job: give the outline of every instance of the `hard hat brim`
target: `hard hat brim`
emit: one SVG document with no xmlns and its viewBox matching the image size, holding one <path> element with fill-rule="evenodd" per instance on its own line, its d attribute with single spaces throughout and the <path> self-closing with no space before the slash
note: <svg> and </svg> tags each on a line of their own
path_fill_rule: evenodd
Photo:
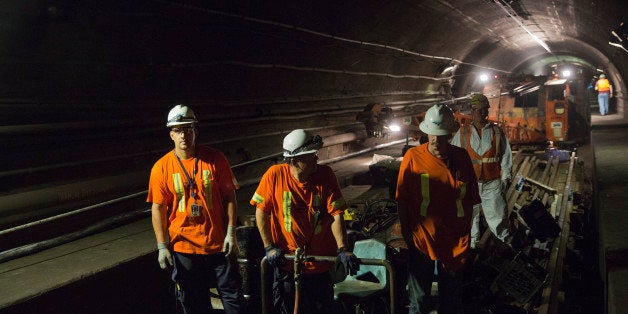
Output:
<svg viewBox="0 0 628 314">
<path fill-rule="evenodd" d="M 285 157 L 294 157 L 309 154 L 313 154 L 318 152 L 318 150 L 316 149 L 312 150 L 309 150 L 297 153 L 293 155 L 287 152 L 284 152 L 283 155 Z"/>
<path fill-rule="evenodd" d="M 166 126 L 166 127 L 170 127 L 186 125 L 193 125 L 197 122 L 195 121 L 180 121 L 178 122 L 168 122 Z"/>
<path fill-rule="evenodd" d="M 440 136 L 447 135 L 451 135 L 452 133 L 457 131 L 458 127 L 459 127 L 457 123 L 454 126 L 452 130 L 447 130 L 439 128 L 434 128 L 430 129 L 426 120 L 423 120 L 419 125 L 419 129 L 424 133 L 428 135 Z"/>
</svg>

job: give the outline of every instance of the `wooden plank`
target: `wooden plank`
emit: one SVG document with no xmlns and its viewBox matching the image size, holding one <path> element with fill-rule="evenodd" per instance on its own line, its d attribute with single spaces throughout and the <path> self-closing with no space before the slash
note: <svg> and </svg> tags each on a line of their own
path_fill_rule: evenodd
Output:
<svg viewBox="0 0 628 314">
<path fill-rule="evenodd" d="M 560 198 L 560 206 L 558 206 L 558 223 L 561 228 L 561 232 L 558 238 L 554 242 L 552 246 L 550 257 L 547 264 L 548 276 L 548 281 L 542 293 L 541 302 L 538 313 L 541 314 L 554 314 L 558 312 L 559 306 L 559 290 L 562 283 L 562 274 L 566 252 L 567 241 L 570 233 L 569 224 L 570 220 L 570 210 L 573 206 L 572 202 L 569 198 L 573 171 L 575 159 L 575 151 L 571 157 L 566 179 L 563 188 L 562 198 Z"/>
</svg>

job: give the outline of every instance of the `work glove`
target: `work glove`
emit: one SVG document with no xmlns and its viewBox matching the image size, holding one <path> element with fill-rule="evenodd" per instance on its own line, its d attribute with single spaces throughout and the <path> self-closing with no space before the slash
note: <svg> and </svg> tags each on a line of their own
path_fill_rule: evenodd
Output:
<svg viewBox="0 0 628 314">
<path fill-rule="evenodd" d="M 284 264 L 285 260 L 285 259 L 280 248 L 274 247 L 273 245 L 269 245 L 269 246 L 265 248 L 265 252 L 266 258 L 269 264 L 273 267 L 280 267 Z"/>
<path fill-rule="evenodd" d="M 338 256 L 342 264 L 345 268 L 347 274 L 351 276 L 356 275 L 359 268 L 359 258 L 352 252 L 346 247 L 341 247 L 343 248 L 338 249 Z"/>
<path fill-rule="evenodd" d="M 226 234 L 223 245 L 223 250 L 221 251 L 225 253 L 225 256 L 230 257 L 237 254 L 239 250 L 236 237 L 235 236 L 234 227 L 230 225 L 228 225 Z"/>
<path fill-rule="evenodd" d="M 162 269 L 166 269 L 167 265 L 166 260 L 170 266 L 173 266 L 173 259 L 171 254 L 165 242 L 161 242 L 157 244 L 158 252 L 158 260 L 159 264 Z"/>
</svg>

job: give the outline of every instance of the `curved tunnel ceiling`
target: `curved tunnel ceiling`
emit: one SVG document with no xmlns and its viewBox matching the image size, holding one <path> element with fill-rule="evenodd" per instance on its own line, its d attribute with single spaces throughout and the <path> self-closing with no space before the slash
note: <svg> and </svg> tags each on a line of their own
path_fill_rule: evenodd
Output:
<svg viewBox="0 0 628 314">
<path fill-rule="evenodd" d="M 539 66 L 551 66 L 556 60 L 576 64 L 592 74 L 599 69 L 608 72 L 617 94 L 617 103 L 623 102 L 628 66 L 628 53 L 608 44 L 611 31 L 627 18 L 626 0 L 482 0 L 308 1 L 80 0 L 7 0 L 0 3 L 0 61 L 0 132 L 8 149 L 0 163 L 11 165 L 0 178 L 19 178 L 25 182 L 22 188 L 47 176 L 27 171 L 33 169 L 81 174 L 73 169 L 63 168 L 74 162 L 96 177 L 98 161 L 144 170 L 154 157 L 172 145 L 164 135 L 164 116 L 175 102 L 192 105 L 206 128 L 211 130 L 204 143 L 219 146 L 234 163 L 264 161 L 278 152 L 282 136 L 296 127 L 316 130 L 322 137 L 339 139 L 325 157 L 330 159 L 380 143 L 364 136 L 364 126 L 356 122 L 356 115 L 369 103 L 389 104 L 411 116 L 434 102 L 465 97 L 474 90 L 475 75 L 482 71 L 493 71 L 505 76 L 529 73 Z M 253 182 L 260 171 L 248 169 L 242 172 Z M 145 178 L 139 175 L 138 186 L 145 188 Z M 154 137 L 162 141 L 145 141 Z"/>
<path fill-rule="evenodd" d="M 382 95 L 401 92 L 429 95 L 442 92 L 442 85 L 454 84 L 452 92 L 463 95 L 469 92 L 467 80 L 478 71 L 489 70 L 505 73 L 524 71 L 527 65 L 559 56 L 573 56 L 604 71 L 618 71 L 618 77 L 625 77 L 628 66 L 627 54 L 608 44 L 611 32 L 627 15 L 625 0 L 606 1 L 470 0 L 443 1 L 291 1 L 270 3 L 250 1 L 219 2 L 150 0 L 140 1 L 42 1 L 30 3 L 10 0 L 3 8 L 7 22 L 0 29 L 8 43 L 1 52 L 4 59 L 20 64 L 45 64 L 47 72 L 44 76 L 81 74 L 86 64 L 115 67 L 104 71 L 105 76 L 113 72 L 133 72 L 155 80 L 156 65 L 167 65 L 174 69 L 162 73 L 183 80 L 198 78 L 198 74 L 210 71 L 239 80 L 283 84 L 289 76 L 305 76 L 302 72 L 314 72 L 308 86 L 330 78 L 328 74 L 347 74 L 343 79 L 337 75 L 329 82 L 343 87 L 330 93 L 365 93 L 379 85 Z M 259 88 L 239 86 L 252 98 L 275 97 L 278 92 L 261 83 Z M 287 85 L 298 92 L 293 95 L 318 97 L 318 92 L 291 83 Z M 114 87 L 114 93 L 127 94 L 126 88 L 136 83 L 124 77 L 127 82 Z M 233 99 L 233 95 L 220 95 L 225 88 L 219 84 L 212 92 L 218 100 Z M 452 82 L 441 71 L 456 64 Z M 159 89 L 160 82 L 152 81 L 152 89 Z M 174 98 L 183 98 L 173 90 Z M 95 86 L 99 80 L 89 79 Z M 211 83 L 221 79 L 207 79 Z M 197 72 L 189 77 L 186 72 Z"/>
</svg>

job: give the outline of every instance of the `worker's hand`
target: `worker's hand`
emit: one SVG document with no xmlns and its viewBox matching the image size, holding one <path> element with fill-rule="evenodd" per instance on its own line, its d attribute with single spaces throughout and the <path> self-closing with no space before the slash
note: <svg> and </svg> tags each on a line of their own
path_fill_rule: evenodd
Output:
<svg viewBox="0 0 628 314">
<path fill-rule="evenodd" d="M 338 255 L 341 262 L 345 268 L 347 274 L 352 276 L 357 274 L 357 272 L 359 269 L 359 258 L 352 252 L 346 247 L 341 247 L 338 251 Z"/>
<path fill-rule="evenodd" d="M 222 253 L 223 251 L 227 257 L 232 257 L 230 256 L 235 255 L 238 253 L 239 249 L 235 235 L 234 228 L 233 226 L 229 225 L 227 228 L 227 232 L 224 240 Z"/>
<path fill-rule="evenodd" d="M 265 248 L 266 254 L 266 258 L 269 264 L 273 267 L 280 267 L 284 264 L 285 260 L 281 249 L 273 246 L 274 245 L 269 245 L 269 246 Z"/>
<path fill-rule="evenodd" d="M 501 182 L 501 187 L 500 187 L 502 192 L 506 192 L 507 189 L 509 185 L 509 180 L 507 179 L 502 179 Z"/>
<path fill-rule="evenodd" d="M 159 264 L 162 269 L 166 269 L 167 265 L 166 260 L 170 266 L 173 266 L 173 259 L 171 254 L 165 242 L 161 242 L 157 244 L 158 252 L 158 260 Z"/>
</svg>

